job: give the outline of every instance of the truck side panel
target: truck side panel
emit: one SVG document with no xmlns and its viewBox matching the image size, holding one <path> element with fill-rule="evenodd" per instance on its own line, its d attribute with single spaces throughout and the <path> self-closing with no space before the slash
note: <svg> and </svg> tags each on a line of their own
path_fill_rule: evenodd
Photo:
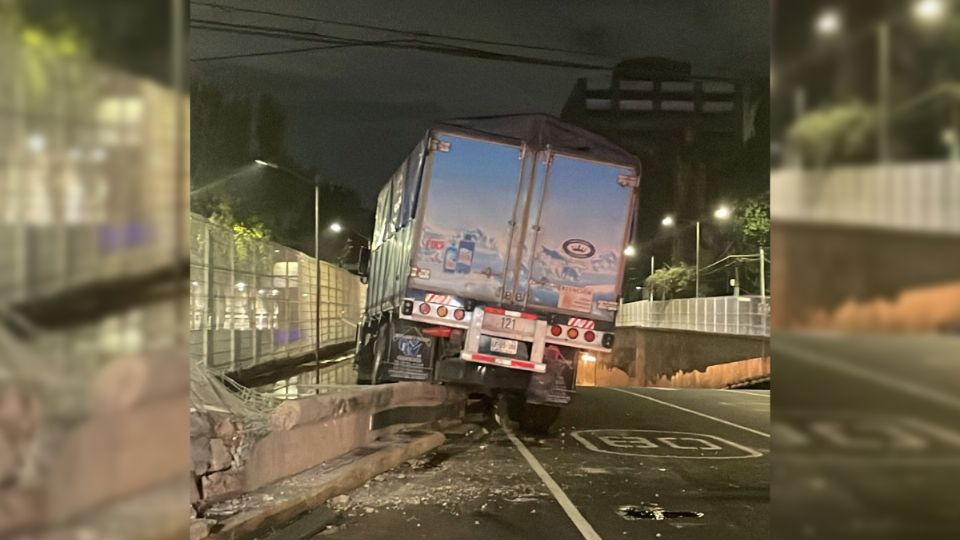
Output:
<svg viewBox="0 0 960 540">
<path fill-rule="evenodd" d="M 422 198 L 418 207 L 419 234 L 410 264 L 417 272 L 416 276 L 411 275 L 409 286 L 427 291 L 462 295 L 478 300 L 498 303 L 501 297 L 521 170 L 521 146 L 440 132 L 434 132 L 437 148 L 429 156 L 429 178 L 423 178 Z"/>
<path fill-rule="evenodd" d="M 396 307 L 406 287 L 411 246 L 412 220 L 415 214 L 423 162 L 425 144 L 422 140 L 382 189 L 378 201 L 370 264 L 370 285 L 368 289 L 367 311 L 370 315 L 390 310 Z"/>
</svg>

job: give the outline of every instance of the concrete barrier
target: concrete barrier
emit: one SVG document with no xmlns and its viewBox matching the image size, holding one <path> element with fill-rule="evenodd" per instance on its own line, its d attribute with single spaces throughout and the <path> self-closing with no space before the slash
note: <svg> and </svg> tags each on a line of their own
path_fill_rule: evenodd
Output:
<svg viewBox="0 0 960 540">
<path fill-rule="evenodd" d="M 192 473 L 197 489 L 192 501 L 200 507 L 250 491 L 302 472 L 405 428 L 418 427 L 440 420 L 463 417 L 467 394 L 455 388 L 424 383 L 398 383 L 388 385 L 339 387 L 326 394 L 304 397 L 284 403 L 271 413 L 266 431 L 255 435 L 245 430 L 242 421 L 223 413 L 193 411 L 191 438 Z"/>
<path fill-rule="evenodd" d="M 187 456 L 189 384 L 185 351 L 173 349 L 120 358 L 105 365 L 86 388 L 65 387 L 61 392 L 52 392 L 38 384 L 12 381 L 0 386 L 0 440 L 10 446 L 4 457 L 14 459 L 3 473 L 4 485 L 0 485 L 0 537 L 24 530 L 47 530 L 64 526 L 88 527 L 87 518 L 99 512 L 108 512 L 111 505 L 126 502 L 141 513 L 145 530 L 168 521 L 155 506 L 135 502 L 154 490 L 178 481 L 182 487 L 189 462 Z M 162 373 L 162 384 L 141 384 L 150 373 Z M 86 397 L 87 407 L 79 406 Z"/>
</svg>

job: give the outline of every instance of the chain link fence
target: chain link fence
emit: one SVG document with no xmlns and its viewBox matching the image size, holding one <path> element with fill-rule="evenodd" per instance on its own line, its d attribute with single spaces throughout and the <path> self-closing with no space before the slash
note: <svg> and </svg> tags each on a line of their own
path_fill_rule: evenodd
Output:
<svg viewBox="0 0 960 540">
<path fill-rule="evenodd" d="M 272 242 L 238 237 L 229 229 L 197 215 L 191 215 L 191 266 L 190 333 L 191 356 L 216 373 L 229 372 L 276 360 L 311 354 L 315 348 L 354 341 L 356 328 L 365 299 L 366 287 L 357 276 L 323 261 L 318 266 L 315 259 L 295 250 Z M 319 336 L 316 315 L 319 300 Z"/>
<path fill-rule="evenodd" d="M 840 167 L 822 171 L 809 171 L 786 169 L 773 172 L 771 176 L 771 199 L 774 220 L 874 227 L 895 230 L 956 234 L 960 231 L 960 164 L 942 163 L 905 163 L 899 164 Z"/>
<path fill-rule="evenodd" d="M 730 296 L 701 298 L 679 299 L 660 301 L 640 301 L 623 304 L 618 314 L 617 327 L 636 327 L 672 329 L 727 334 L 769 336 L 770 300 L 757 296 Z"/>
</svg>

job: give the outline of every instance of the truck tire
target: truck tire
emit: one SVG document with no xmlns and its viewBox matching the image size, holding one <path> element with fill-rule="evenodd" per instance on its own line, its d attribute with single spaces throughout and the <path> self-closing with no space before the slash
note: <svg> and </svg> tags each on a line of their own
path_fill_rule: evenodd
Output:
<svg viewBox="0 0 960 540">
<path fill-rule="evenodd" d="M 525 396 L 521 394 L 509 393 L 503 397 L 506 403 L 506 411 L 508 419 L 514 422 L 520 422 L 523 415 Z"/>
<path fill-rule="evenodd" d="M 557 407 L 527 403 L 523 403 L 523 409 L 519 421 L 520 431 L 530 434 L 547 436 L 550 435 L 551 429 L 559 416 L 561 409 Z"/>
</svg>

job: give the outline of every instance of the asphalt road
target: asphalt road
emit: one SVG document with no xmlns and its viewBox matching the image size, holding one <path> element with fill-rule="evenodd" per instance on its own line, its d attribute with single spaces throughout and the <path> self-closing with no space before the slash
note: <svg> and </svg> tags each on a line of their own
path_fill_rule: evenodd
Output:
<svg viewBox="0 0 960 540">
<path fill-rule="evenodd" d="M 960 475 L 960 344 L 960 336 L 830 335 L 824 334 L 777 334 L 773 342 L 774 367 L 772 432 L 774 447 L 771 464 L 772 528 L 775 538 L 878 538 L 960 538 L 960 507 L 956 496 Z"/>
<path fill-rule="evenodd" d="M 552 540 L 612 538 L 769 539 L 769 395 L 768 391 L 629 389 L 583 388 L 559 420 L 556 435 L 546 438 L 521 437 L 493 423 L 478 437 L 452 440 L 432 454 L 400 466 L 320 510 L 335 511 L 338 517 L 316 538 L 361 539 L 479 539 L 548 538 Z"/>
</svg>

